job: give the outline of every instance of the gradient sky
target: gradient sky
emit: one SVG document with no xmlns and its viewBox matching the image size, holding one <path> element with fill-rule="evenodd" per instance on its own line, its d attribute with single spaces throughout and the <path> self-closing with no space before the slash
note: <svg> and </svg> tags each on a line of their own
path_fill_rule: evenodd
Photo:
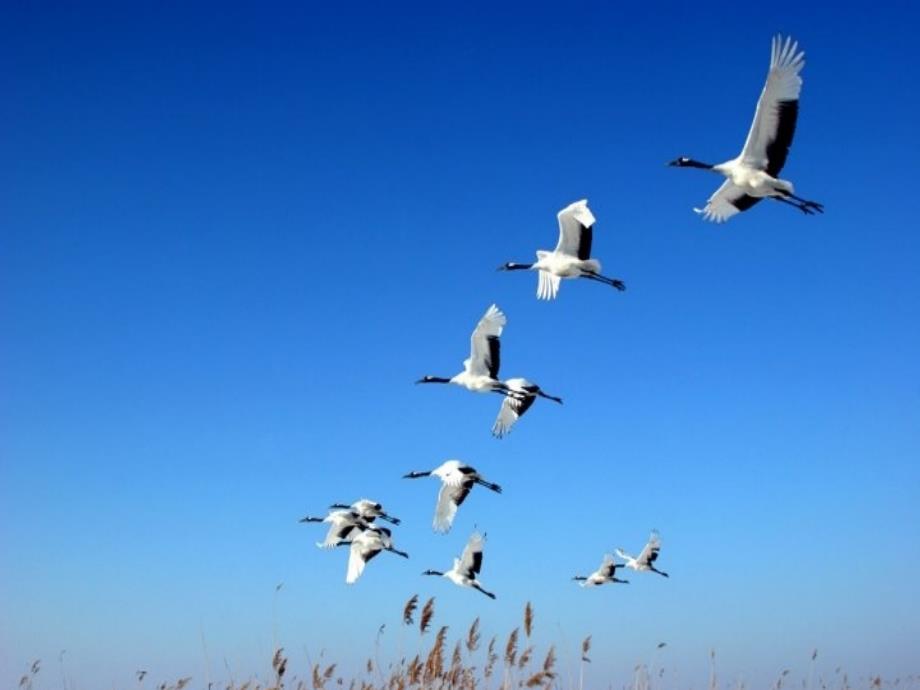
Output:
<svg viewBox="0 0 920 690">
<path fill-rule="evenodd" d="M 272 653 L 274 585 L 277 634 L 298 674 L 321 649 L 347 667 L 363 662 L 383 622 L 385 657 L 416 646 L 416 635 L 399 631 L 400 606 L 413 593 L 438 597 L 436 622 L 459 633 L 479 614 L 486 634 L 509 632 L 527 599 L 536 604 L 538 640 L 557 642 L 564 668 L 584 634 L 594 634 L 593 685 L 626 682 L 637 661 L 667 665 L 674 688 L 701 685 L 714 647 L 721 678 L 767 684 L 785 667 L 802 678 L 817 647 L 817 672 L 896 675 L 920 671 L 920 237 L 917 232 L 918 10 L 907 3 L 832 8 L 802 2 L 758 13 L 759 5 L 563 4 L 547 7 L 456 3 L 446 7 L 313 3 L 265 8 L 120 3 L 77 8 L 8 1 L 0 10 L 0 590 L 0 686 L 11 687 L 35 657 L 45 660 L 43 687 L 60 686 L 59 653 L 73 688 L 127 686 L 141 667 L 156 681 L 265 673 Z M 767 68 L 771 35 L 794 34 L 808 54 L 798 131 L 783 177 L 828 208 L 812 218 L 769 202 L 716 227 L 693 215 L 720 182 L 713 175 L 663 166 L 679 154 L 719 162 L 740 151 Z M 469 331 L 492 301 L 507 311 L 502 374 L 534 378 L 566 405 L 537 404 L 506 441 L 488 435 L 499 400 L 412 382 L 422 374 L 453 375 L 467 355 Z M 593 252 L 628 291 L 567 281 L 554 304 L 535 300 L 536 275 L 497 273 L 494 267 L 556 245 L 556 210 L 585 196 L 598 218 Z M 317 551 L 321 528 L 297 524 L 299 516 L 364 496 L 375 497 L 405 521 L 394 537 L 412 560 L 379 557 L 355 587 L 343 584 L 346 554 Z M 399 478 L 452 457 L 464 459 L 506 491 L 473 493 L 448 537 L 429 531 L 437 483 Z M 633 573 L 629 587 L 580 590 L 568 578 L 595 569 L 606 550 L 640 548 L 653 526 L 663 534 L 661 565 L 671 579 Z M 489 533 L 482 581 L 499 595 L 496 602 L 418 573 L 448 566 L 475 524 Z"/>
</svg>

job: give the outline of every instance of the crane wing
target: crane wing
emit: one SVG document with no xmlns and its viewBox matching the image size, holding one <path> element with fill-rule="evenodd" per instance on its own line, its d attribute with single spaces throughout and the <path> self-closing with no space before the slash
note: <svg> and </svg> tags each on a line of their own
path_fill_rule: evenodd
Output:
<svg viewBox="0 0 920 690">
<path fill-rule="evenodd" d="M 639 555 L 636 559 L 639 565 L 650 565 L 657 559 L 660 549 L 660 538 L 657 531 L 653 531 L 651 534 L 647 543 Z"/>
<path fill-rule="evenodd" d="M 466 498 L 472 488 L 472 482 L 454 485 L 443 484 L 439 492 L 433 525 L 435 532 L 445 533 L 450 530 L 458 508 Z"/>
<path fill-rule="evenodd" d="M 551 300 L 556 298 L 561 281 L 560 277 L 543 270 L 538 270 L 538 277 L 537 298 L 543 300 Z"/>
<path fill-rule="evenodd" d="M 555 252 L 575 256 L 583 261 L 590 258 L 593 231 L 592 229 L 596 219 L 588 207 L 586 199 L 572 203 L 557 214 L 560 234 Z"/>
<path fill-rule="evenodd" d="M 798 101 L 803 81 L 799 74 L 804 66 L 804 52 L 798 52 L 798 44 L 787 37 L 784 42 L 781 36 L 775 36 L 772 42 L 770 69 L 756 109 L 755 116 L 740 158 L 746 165 L 763 170 L 775 178 L 785 163 L 795 130 L 798 111 Z"/>
<path fill-rule="evenodd" d="M 317 546 L 324 549 L 329 549 L 334 547 L 342 541 L 353 541 L 356 535 L 361 533 L 358 522 L 340 522 L 332 525 L 328 531 L 324 541 L 321 543 L 317 543 Z"/>
<path fill-rule="evenodd" d="M 605 579 L 613 577 L 616 566 L 615 562 L 612 556 L 606 553 L 600 567 L 598 570 L 598 574 Z"/>
<path fill-rule="evenodd" d="M 323 542 L 318 542 L 317 547 L 325 549 L 335 547 L 340 541 L 351 541 L 370 525 L 353 512 L 346 510 L 336 510 L 329 513 L 323 521 L 330 525 L 329 529 Z"/>
<path fill-rule="evenodd" d="M 375 553 L 368 555 L 368 544 L 366 539 L 362 538 L 358 538 L 352 542 L 349 551 L 349 557 L 347 566 L 346 581 L 347 584 L 354 584 L 364 571 L 367 562 Z"/>
<path fill-rule="evenodd" d="M 497 417 L 493 425 L 492 432 L 497 438 L 501 438 L 510 433 L 512 427 L 521 416 L 532 406 L 536 399 L 536 395 L 526 394 L 522 397 L 506 394 Z"/>
<path fill-rule="evenodd" d="M 738 213 L 750 208 L 762 199 L 748 195 L 728 178 L 708 200 L 706 206 L 702 209 L 694 208 L 693 210 L 707 220 L 719 223 L 724 222 Z"/>
<path fill-rule="evenodd" d="M 494 303 L 479 321 L 471 337 L 471 356 L 464 364 L 468 372 L 475 375 L 487 375 L 497 380 L 500 362 L 500 337 L 507 320 L 504 314 Z"/>
<path fill-rule="evenodd" d="M 471 536 L 461 556 L 459 566 L 459 573 L 470 579 L 475 579 L 477 574 L 481 571 L 484 545 L 484 537 L 475 531 Z"/>
</svg>

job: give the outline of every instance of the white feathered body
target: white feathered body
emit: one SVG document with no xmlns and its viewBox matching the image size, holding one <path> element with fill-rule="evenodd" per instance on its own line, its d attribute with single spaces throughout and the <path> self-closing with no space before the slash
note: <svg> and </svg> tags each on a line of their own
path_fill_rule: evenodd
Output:
<svg viewBox="0 0 920 690">
<path fill-rule="evenodd" d="M 745 164 L 741 157 L 713 166 L 713 170 L 723 175 L 737 187 L 750 196 L 760 198 L 774 196 L 778 193 L 785 193 L 790 194 L 794 193 L 794 187 L 791 182 L 773 177 L 764 171 Z"/>
<path fill-rule="evenodd" d="M 497 386 L 498 382 L 487 375 L 472 373 L 468 370 L 464 370 L 450 379 L 450 383 L 461 386 L 472 392 L 485 393 L 492 392 Z"/>
<path fill-rule="evenodd" d="M 575 256 L 554 251 L 541 250 L 536 252 L 538 261 L 532 266 L 536 270 L 544 271 L 552 275 L 564 278 L 573 278 L 589 273 L 595 274 L 601 272 L 601 263 L 595 259 L 580 260 Z"/>
</svg>

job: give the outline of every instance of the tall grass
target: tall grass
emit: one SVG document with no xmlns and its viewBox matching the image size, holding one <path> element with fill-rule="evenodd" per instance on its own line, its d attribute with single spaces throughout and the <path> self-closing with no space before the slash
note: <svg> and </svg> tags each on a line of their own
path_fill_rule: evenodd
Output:
<svg viewBox="0 0 920 690">
<path fill-rule="evenodd" d="M 435 601 L 432 597 L 422 606 L 417 628 L 418 652 L 408 658 L 404 656 L 384 666 L 379 657 L 379 642 L 385 626 L 380 626 L 375 638 L 373 655 L 357 675 L 340 674 L 338 664 L 325 662 L 321 652 L 319 663 L 313 663 L 306 651 L 306 676 L 300 677 L 288 673 L 291 665 L 283 647 L 277 645 L 271 659 L 270 681 L 253 677 L 240 684 L 236 682 L 225 659 L 229 681 L 221 684 L 211 682 L 209 667 L 205 682 L 193 682 L 192 677 L 184 677 L 170 683 L 162 682 L 152 686 L 157 690 L 348 690 L 509 690 L 515 688 L 539 688 L 562 690 L 585 690 L 585 667 L 591 663 L 592 637 L 584 637 L 577 651 L 579 661 L 577 677 L 565 681 L 557 673 L 557 649 L 554 644 L 541 651 L 533 641 L 535 614 L 530 601 L 525 605 L 521 625 L 511 630 L 503 645 L 495 635 L 483 647 L 479 619 L 475 618 L 463 634 L 451 641 L 448 625 L 437 626 L 433 638 L 428 635 L 435 621 Z M 821 690 L 920 690 L 920 676 L 884 680 L 879 674 L 862 679 L 854 686 L 848 676 L 837 667 L 833 681 L 817 678 Z M 650 667 L 641 663 L 635 666 L 632 681 L 616 685 L 605 679 L 596 687 L 627 690 L 682 690 L 664 678 L 664 667 L 656 662 Z M 42 667 L 40 659 L 31 663 L 19 683 L 19 690 L 39 690 L 38 678 Z M 717 675 L 715 650 L 710 650 L 709 690 L 745 690 L 742 679 L 721 689 Z M 412 633 L 419 602 L 419 595 L 413 595 L 400 611 L 404 629 Z M 808 672 L 801 682 L 803 690 L 814 690 L 817 651 L 811 654 Z M 785 668 L 769 690 L 784 690 L 790 671 Z M 146 690 L 147 669 L 136 671 L 135 688 Z M 61 688 L 73 690 L 74 684 L 61 673 Z M 662 650 L 666 643 L 658 643 L 656 650 Z"/>
</svg>

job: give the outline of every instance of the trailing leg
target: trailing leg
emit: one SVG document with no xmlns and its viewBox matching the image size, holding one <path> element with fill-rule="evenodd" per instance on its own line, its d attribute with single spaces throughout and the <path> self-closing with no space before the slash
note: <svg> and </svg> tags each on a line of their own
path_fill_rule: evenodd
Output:
<svg viewBox="0 0 920 690">
<path fill-rule="evenodd" d="M 807 215 L 813 215 L 814 211 L 809 207 L 794 201 L 790 200 L 783 196 L 771 196 L 770 198 L 777 201 L 794 207 L 800 210 Z"/>
<path fill-rule="evenodd" d="M 822 204 L 814 201 L 807 200 L 790 193 L 788 196 L 792 199 L 799 202 L 804 206 L 812 209 L 820 213 L 824 213 L 824 208 Z"/>
<path fill-rule="evenodd" d="M 624 282 L 618 279 L 614 279 L 594 273 L 583 273 L 582 277 L 611 286 L 620 291 L 624 291 L 626 287 Z"/>
</svg>

